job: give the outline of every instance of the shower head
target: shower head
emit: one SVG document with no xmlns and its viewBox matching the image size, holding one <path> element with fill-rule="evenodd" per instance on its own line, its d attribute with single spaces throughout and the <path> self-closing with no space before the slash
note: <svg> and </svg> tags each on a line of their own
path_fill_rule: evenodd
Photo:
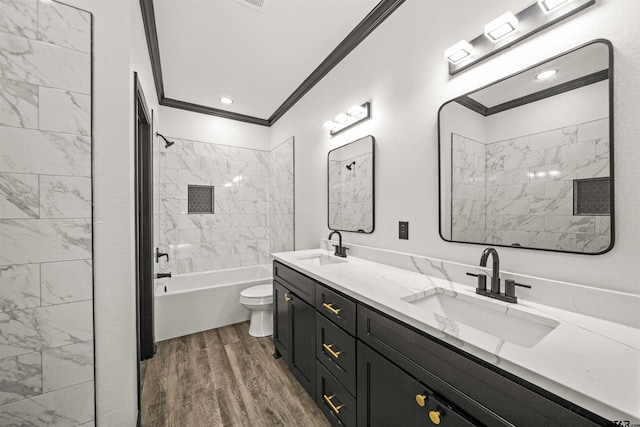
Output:
<svg viewBox="0 0 640 427">
<path fill-rule="evenodd" d="M 345 166 L 348 170 L 352 170 L 353 166 L 354 167 L 356 163 L 357 162 L 353 161 L 351 163 Z"/>
<path fill-rule="evenodd" d="M 165 142 L 165 148 L 168 148 L 175 143 L 174 141 L 170 141 L 166 139 L 163 135 L 157 132 L 156 131 L 156 135 L 162 138 Z"/>
</svg>

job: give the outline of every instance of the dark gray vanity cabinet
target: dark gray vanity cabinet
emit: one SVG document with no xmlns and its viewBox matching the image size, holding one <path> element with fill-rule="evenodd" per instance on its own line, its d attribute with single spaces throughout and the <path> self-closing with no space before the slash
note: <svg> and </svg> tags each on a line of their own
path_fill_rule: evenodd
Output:
<svg viewBox="0 0 640 427">
<path fill-rule="evenodd" d="M 364 305 L 358 305 L 358 339 L 392 362 L 416 380 L 428 387 L 428 400 L 450 408 L 449 413 L 457 411 L 474 420 L 477 425 L 530 427 L 549 426 L 581 426 L 614 425 L 604 419 L 517 377 L 494 367 L 488 363 L 460 351 L 425 333 Z M 363 382 L 360 378 L 369 374 L 361 371 L 365 366 L 359 353 L 358 376 L 358 398 L 365 391 L 361 389 Z M 369 390 L 376 389 L 375 384 Z"/>
<path fill-rule="evenodd" d="M 311 396 L 315 399 L 316 393 L 315 328 L 315 319 L 316 313 L 313 304 L 315 300 L 315 281 L 279 263 L 274 263 L 273 297 L 274 301 L 274 342 L 276 353 L 282 356 L 288 363 L 289 369 Z"/>
<path fill-rule="evenodd" d="M 357 417 L 359 426 L 383 427 L 388 426 L 425 426 L 433 424 L 437 425 L 470 427 L 480 425 L 456 408 L 434 395 L 433 391 L 361 342 L 358 342 L 358 385 Z"/>
<path fill-rule="evenodd" d="M 314 398 L 333 426 L 420 426 L 431 425 L 456 426 L 515 426 L 522 427 L 615 425 L 609 421 L 441 340 L 368 306 L 279 263 L 274 261 L 274 343 L 277 352 L 287 359 L 291 371 Z"/>
</svg>

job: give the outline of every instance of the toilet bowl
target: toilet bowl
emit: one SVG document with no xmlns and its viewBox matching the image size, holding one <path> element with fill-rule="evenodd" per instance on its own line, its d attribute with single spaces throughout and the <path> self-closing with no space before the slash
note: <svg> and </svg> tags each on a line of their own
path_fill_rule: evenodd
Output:
<svg viewBox="0 0 640 427">
<path fill-rule="evenodd" d="M 273 291 L 272 284 L 265 284 L 251 287 L 246 289 L 241 292 L 239 301 L 243 306 L 251 311 L 251 315 L 249 331 L 250 335 L 256 337 L 263 337 L 273 335 Z"/>
</svg>

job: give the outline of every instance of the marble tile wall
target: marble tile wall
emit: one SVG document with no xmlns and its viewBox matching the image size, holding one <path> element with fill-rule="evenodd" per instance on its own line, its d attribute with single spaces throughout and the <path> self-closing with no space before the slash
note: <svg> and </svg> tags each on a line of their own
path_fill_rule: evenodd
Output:
<svg viewBox="0 0 640 427">
<path fill-rule="evenodd" d="M 91 14 L 59 3 L 33 0 L 0 0 L 0 425 L 23 425 L 36 426 L 63 425 L 74 426 L 92 423 L 94 419 L 92 217 L 91 132 Z"/>
<path fill-rule="evenodd" d="M 169 253 L 169 262 L 161 261 L 158 269 L 180 274 L 270 263 L 270 251 L 293 250 L 293 139 L 277 147 L 271 152 L 182 139 L 166 136 L 176 143 L 168 148 L 160 147 L 158 167 L 159 171 L 159 214 L 157 218 L 160 250 Z M 187 189 L 187 185 L 214 185 L 214 214 L 187 214 Z"/>
<path fill-rule="evenodd" d="M 452 229 L 451 236 L 454 241 L 476 242 L 481 243 L 486 242 L 486 204 L 485 199 L 488 195 L 485 188 L 486 147 L 484 143 L 452 133 L 452 193 L 451 206 L 452 218 L 451 225 Z"/>
<path fill-rule="evenodd" d="M 330 223 L 332 229 L 357 231 L 361 230 L 369 232 L 373 229 L 373 192 L 372 183 L 373 165 L 371 152 L 340 161 L 330 161 L 329 167 L 330 193 L 330 205 L 331 219 Z M 346 165 L 350 165 L 355 162 L 351 170 L 347 169 Z"/>
<path fill-rule="evenodd" d="M 608 248 L 610 240 L 610 216 L 599 216 L 573 215 L 573 179 L 609 177 L 609 118 L 598 120 L 488 144 L 486 154 L 486 199 L 487 203 L 486 222 L 487 242 L 509 245 L 516 243 L 524 246 L 582 252 L 598 252 Z"/>
<path fill-rule="evenodd" d="M 269 157 L 270 179 L 270 198 L 269 215 L 270 237 L 270 253 L 294 251 L 294 171 L 294 139 L 293 137 L 271 150 Z"/>
</svg>

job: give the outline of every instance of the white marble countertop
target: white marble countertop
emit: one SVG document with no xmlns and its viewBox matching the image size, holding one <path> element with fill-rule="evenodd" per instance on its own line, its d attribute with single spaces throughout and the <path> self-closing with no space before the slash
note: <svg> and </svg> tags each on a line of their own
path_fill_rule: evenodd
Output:
<svg viewBox="0 0 640 427">
<path fill-rule="evenodd" d="M 519 299 L 517 304 L 509 304 L 476 295 L 473 287 L 349 256 L 347 262 L 319 266 L 300 259 L 315 255 L 334 256 L 325 249 L 308 250 L 272 254 L 275 259 L 319 281 L 391 316 L 497 366 L 511 373 L 610 420 L 627 420 L 634 424 L 640 422 L 640 329 L 580 314 Z M 507 341 L 489 333 L 449 319 L 438 313 L 414 305 L 410 301 L 433 292 L 435 287 L 462 298 L 485 298 L 491 304 L 503 304 L 504 312 L 511 310 L 526 316 L 528 312 L 558 322 L 558 326 L 529 348 Z"/>
</svg>

